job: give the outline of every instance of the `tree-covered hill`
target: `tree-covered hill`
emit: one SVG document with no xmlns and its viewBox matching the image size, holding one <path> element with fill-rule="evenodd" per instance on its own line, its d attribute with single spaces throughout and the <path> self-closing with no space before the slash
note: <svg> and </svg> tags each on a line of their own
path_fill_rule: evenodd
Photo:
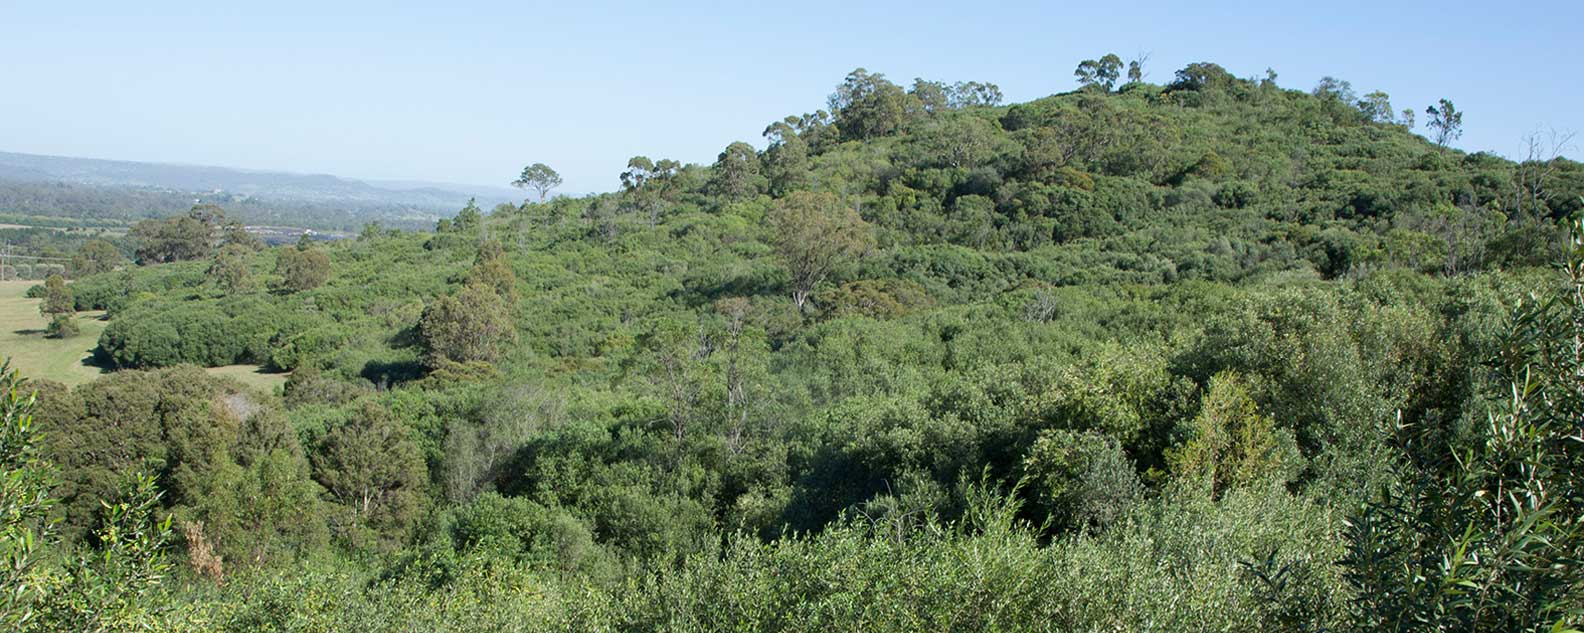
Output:
<svg viewBox="0 0 1584 633">
<path fill-rule="evenodd" d="M 764 149 L 733 142 L 711 166 L 632 157 L 614 193 L 463 210 L 426 233 L 367 226 L 358 240 L 265 249 L 206 209 L 139 229 L 138 259 L 40 293 L 80 310 L 108 310 L 99 362 L 121 371 L 72 389 L 35 381 L 42 458 L 57 467 L 61 549 L 104 552 L 117 565 L 176 563 L 169 599 L 119 588 L 121 611 L 88 614 L 66 598 L 38 598 L 40 623 L 113 616 L 175 628 L 282 629 L 985 630 L 1560 630 L 1581 625 L 1584 489 L 1577 436 L 1581 257 L 1573 221 L 1584 204 L 1584 166 L 1561 157 L 1518 162 L 1444 147 L 1461 122 L 1446 101 L 1433 107 L 1430 142 L 1378 92 L 1361 97 L 1335 79 L 1305 93 L 1193 63 L 1166 85 L 1122 81 L 1121 61 L 1111 56 L 1078 67 L 1084 90 L 1006 106 L 993 84 L 916 81 L 907 88 L 861 68 L 845 78 L 823 110 L 770 123 Z M 141 526 L 168 550 L 116 549 L 102 534 L 131 520 L 99 509 L 128 473 L 145 472 L 162 493 Z M 183 366 L 242 363 L 292 372 L 281 394 L 259 394 Z M 56 597 L 94 590 L 91 573 L 66 565 Z"/>
</svg>

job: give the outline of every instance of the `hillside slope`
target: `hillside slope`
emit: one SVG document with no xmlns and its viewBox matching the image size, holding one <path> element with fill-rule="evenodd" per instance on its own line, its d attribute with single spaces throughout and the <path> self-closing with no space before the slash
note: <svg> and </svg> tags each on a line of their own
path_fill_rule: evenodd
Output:
<svg viewBox="0 0 1584 633">
<path fill-rule="evenodd" d="M 1337 91 L 1299 92 L 1195 63 L 1168 85 L 1105 85 L 1005 107 L 986 84 L 900 86 L 860 69 L 847 77 L 825 110 L 771 123 L 766 150 L 735 142 L 710 166 L 633 157 L 617 193 L 460 212 L 426 233 L 368 229 L 358 240 L 259 250 L 240 241 L 181 261 L 90 276 L 72 283 L 76 308 L 108 310 L 99 360 L 124 371 L 70 390 L 47 385 L 39 419 L 52 432 L 142 448 L 117 452 L 73 439 L 47 445 L 69 481 L 65 526 L 81 537 L 111 474 L 158 456 L 170 511 L 203 523 L 224 563 L 259 573 L 222 586 L 195 579 L 188 607 L 227 622 L 346 622 L 408 617 L 475 622 L 483 611 L 524 628 L 576 621 L 633 629 L 796 629 L 850 625 L 866 629 L 1375 630 L 1446 617 L 1486 630 L 1546 629 L 1583 595 L 1578 522 L 1578 490 L 1579 455 L 1553 421 L 1576 419 L 1573 394 L 1510 405 L 1518 380 L 1544 393 L 1577 394 L 1567 348 L 1576 333 L 1580 279 L 1557 274 L 1584 191 L 1584 166 L 1566 159 L 1524 164 L 1439 147 Z M 292 374 L 248 417 L 221 406 L 241 389 L 174 366 L 243 363 Z M 221 482 L 257 471 L 261 500 L 238 505 Z M 1466 604 L 1460 578 L 1491 588 L 1522 586 L 1478 607 Z M 304 586 L 347 598 L 321 612 L 292 598 Z M 1482 504 L 1523 490 L 1521 521 Z M 1526 560 L 1524 567 L 1451 566 L 1474 548 L 1481 560 Z M 108 403 L 138 403 L 159 421 L 128 418 Z M 1506 424 L 1540 439 L 1507 451 Z M 354 573 L 310 555 L 326 552 L 359 562 Z M 288 519 L 245 510 L 292 506 Z"/>
</svg>

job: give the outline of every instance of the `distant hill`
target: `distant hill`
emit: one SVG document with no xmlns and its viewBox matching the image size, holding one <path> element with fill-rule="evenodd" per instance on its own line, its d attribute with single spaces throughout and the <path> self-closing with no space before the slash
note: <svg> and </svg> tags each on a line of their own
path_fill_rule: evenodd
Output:
<svg viewBox="0 0 1584 633">
<path fill-rule="evenodd" d="M 136 219 L 180 212 L 197 201 L 218 203 L 252 221 L 286 222 L 322 228 L 352 228 L 370 220 L 410 225 L 433 223 L 436 218 L 452 215 L 472 198 L 484 209 L 503 202 L 518 203 L 525 195 L 509 188 L 441 183 L 398 181 L 364 181 L 322 174 L 303 174 L 204 166 L 93 159 L 0 152 L 0 212 L 31 215 Z"/>
</svg>

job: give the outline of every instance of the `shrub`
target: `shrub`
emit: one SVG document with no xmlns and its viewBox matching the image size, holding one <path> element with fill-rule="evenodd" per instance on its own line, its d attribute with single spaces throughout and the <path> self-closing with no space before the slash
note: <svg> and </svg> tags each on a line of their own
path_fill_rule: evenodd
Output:
<svg viewBox="0 0 1584 633">
<path fill-rule="evenodd" d="M 1023 470 L 1030 479 L 1031 491 L 1050 514 L 1056 528 L 1104 528 L 1127 514 L 1132 505 L 1143 498 L 1144 489 L 1132 465 L 1115 439 L 1092 431 L 1077 432 L 1062 430 L 1042 432 L 1024 459 Z"/>
<path fill-rule="evenodd" d="M 281 277 L 276 287 L 286 292 L 301 292 L 319 287 L 327 281 L 331 273 L 331 265 L 328 256 L 321 250 L 312 248 L 305 250 L 294 248 L 283 248 L 278 251 L 275 273 Z"/>
<path fill-rule="evenodd" d="M 45 328 L 45 336 L 49 338 L 62 339 L 77 336 L 80 332 L 80 328 L 76 322 L 71 316 L 64 314 L 56 314 Z"/>
<path fill-rule="evenodd" d="M 429 354 L 431 366 L 437 366 L 446 362 L 463 363 L 474 361 L 492 362 L 499 353 L 500 344 L 515 339 L 515 331 L 507 301 L 488 286 L 470 283 L 459 294 L 438 298 L 426 308 L 420 322 L 420 335 Z"/>
</svg>

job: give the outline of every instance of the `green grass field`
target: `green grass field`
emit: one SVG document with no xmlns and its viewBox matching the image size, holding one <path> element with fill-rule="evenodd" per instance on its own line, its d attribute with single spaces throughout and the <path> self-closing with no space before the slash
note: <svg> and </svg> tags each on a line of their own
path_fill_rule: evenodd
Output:
<svg viewBox="0 0 1584 633">
<path fill-rule="evenodd" d="M 279 386 L 283 385 L 287 377 L 285 373 L 266 373 L 260 367 L 252 365 L 230 365 L 205 369 L 208 374 L 228 377 L 244 384 L 266 392 L 272 392 Z"/>
<path fill-rule="evenodd" d="M 78 313 L 77 321 L 82 334 L 63 340 L 45 338 L 43 332 L 47 322 L 38 311 L 40 300 L 24 298 L 25 291 L 39 281 L 0 281 L 0 357 L 9 357 L 14 367 L 30 378 L 46 379 L 73 385 L 90 381 L 102 374 L 101 368 L 88 364 L 92 357 L 91 352 L 106 324 L 99 318 L 103 313 L 93 312 Z"/>
<path fill-rule="evenodd" d="M 40 300 L 24 298 L 26 290 L 38 281 L 0 281 L 0 359 L 10 358 L 13 366 L 27 377 L 55 381 L 70 385 L 89 382 L 103 374 L 102 369 L 92 364 L 92 351 L 106 325 L 100 312 L 80 312 L 77 319 L 81 332 L 78 336 L 63 340 L 45 338 L 43 332 L 47 322 L 38 311 Z M 210 374 L 230 377 L 250 386 L 271 392 L 285 381 L 286 374 L 261 373 L 258 367 L 249 365 L 234 365 L 207 369 Z"/>
</svg>

